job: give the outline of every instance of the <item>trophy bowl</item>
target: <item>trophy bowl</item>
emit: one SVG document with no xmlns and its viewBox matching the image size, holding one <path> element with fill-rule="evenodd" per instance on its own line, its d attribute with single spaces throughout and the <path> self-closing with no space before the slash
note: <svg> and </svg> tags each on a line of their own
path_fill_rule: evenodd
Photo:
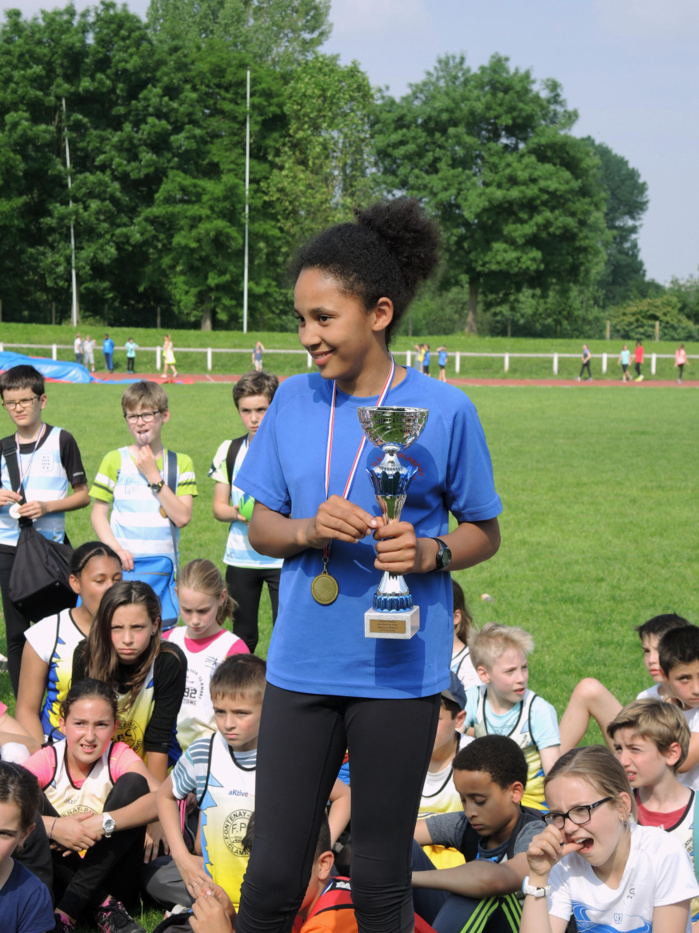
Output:
<svg viewBox="0 0 699 933">
<path fill-rule="evenodd" d="M 401 464 L 397 455 L 412 444 L 420 435 L 426 423 L 429 413 L 427 409 L 391 406 L 358 408 L 358 418 L 367 438 L 384 452 L 383 460 L 377 465 L 367 469 L 385 524 L 399 523 L 402 509 L 407 497 L 408 486 L 419 469 L 411 464 Z M 377 638 L 411 638 L 419 629 L 419 607 L 414 606 L 406 581 L 401 575 L 385 572 L 373 599 L 373 608 L 365 613 L 365 636 Z"/>
<path fill-rule="evenodd" d="M 427 409 L 392 406 L 382 406 L 378 407 L 363 407 L 358 409 L 358 415 L 360 423 L 367 437 L 374 445 L 382 448 L 393 447 L 400 451 L 411 445 L 419 436 L 424 427 L 429 413 Z"/>
</svg>

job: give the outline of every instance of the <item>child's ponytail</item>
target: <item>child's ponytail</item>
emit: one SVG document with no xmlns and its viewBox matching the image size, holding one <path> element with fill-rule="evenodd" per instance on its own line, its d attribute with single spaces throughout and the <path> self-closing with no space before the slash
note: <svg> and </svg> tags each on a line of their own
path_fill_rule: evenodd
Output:
<svg viewBox="0 0 699 933">
<path fill-rule="evenodd" d="M 225 582 L 219 570 L 214 563 L 206 559 L 195 559 L 186 564 L 181 570 L 178 577 L 178 587 L 202 593 L 216 600 L 220 599 L 226 588 Z M 225 622 L 230 619 L 232 621 L 236 604 L 227 592 L 218 608 L 216 619 L 217 624 L 223 627 Z"/>
</svg>

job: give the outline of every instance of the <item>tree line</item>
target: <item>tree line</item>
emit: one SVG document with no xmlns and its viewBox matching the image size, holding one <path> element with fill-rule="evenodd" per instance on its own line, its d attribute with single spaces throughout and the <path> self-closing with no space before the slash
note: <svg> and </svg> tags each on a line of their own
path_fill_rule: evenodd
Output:
<svg viewBox="0 0 699 933">
<path fill-rule="evenodd" d="M 603 144 L 573 135 L 577 114 L 567 106 L 561 86 L 551 78 L 540 82 L 499 55 L 473 70 L 462 56 L 445 56 L 400 99 L 374 88 L 356 62 L 346 66 L 320 50 L 330 31 L 330 0 L 152 0 L 146 21 L 108 0 L 79 14 L 71 5 L 27 19 L 17 10 L 7 10 L 0 28 L 0 295 L 4 320 L 65 320 L 71 309 L 71 223 L 81 314 L 111 324 L 240 329 L 242 320 L 245 193 L 246 79 L 250 69 L 249 327 L 261 330 L 293 330 L 287 263 L 295 247 L 324 225 L 351 219 L 353 208 L 378 197 L 404 195 L 419 198 L 444 231 L 440 276 L 421 296 L 405 326 L 421 334 L 458 330 L 578 335 L 619 307 L 659 301 L 686 338 L 699 321 L 695 281 L 675 284 L 675 293 L 647 281 L 636 238 L 648 201 L 646 184 L 628 162 Z"/>
</svg>

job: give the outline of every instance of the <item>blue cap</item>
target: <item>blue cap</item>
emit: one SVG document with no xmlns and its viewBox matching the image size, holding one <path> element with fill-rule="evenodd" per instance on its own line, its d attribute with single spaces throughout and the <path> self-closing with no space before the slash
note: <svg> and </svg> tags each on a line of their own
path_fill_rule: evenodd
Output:
<svg viewBox="0 0 699 933">
<path fill-rule="evenodd" d="M 466 709 L 466 695 L 464 687 L 457 675 L 452 671 L 450 671 L 450 684 L 449 688 L 442 691 L 441 696 L 454 702 L 458 705 L 460 710 Z"/>
</svg>

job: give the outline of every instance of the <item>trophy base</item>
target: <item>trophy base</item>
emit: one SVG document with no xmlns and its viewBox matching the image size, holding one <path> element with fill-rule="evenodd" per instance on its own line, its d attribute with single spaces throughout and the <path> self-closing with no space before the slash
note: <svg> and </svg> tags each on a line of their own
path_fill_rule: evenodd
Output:
<svg viewBox="0 0 699 933">
<path fill-rule="evenodd" d="M 415 606 L 410 611 L 379 611 L 372 609 L 365 612 L 365 637 L 370 638 L 411 639 L 419 630 L 419 607 Z"/>
</svg>

